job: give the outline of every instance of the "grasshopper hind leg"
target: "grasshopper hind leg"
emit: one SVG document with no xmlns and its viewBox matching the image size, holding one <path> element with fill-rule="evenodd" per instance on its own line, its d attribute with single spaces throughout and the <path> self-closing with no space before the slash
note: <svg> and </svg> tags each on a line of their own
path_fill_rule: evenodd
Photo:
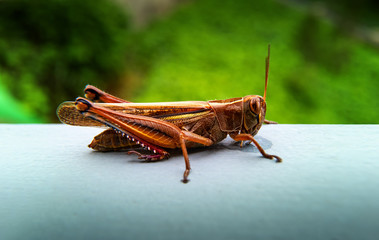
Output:
<svg viewBox="0 0 379 240">
<path fill-rule="evenodd" d="M 88 100 L 78 97 L 75 103 L 77 109 L 85 116 L 93 119 L 111 128 L 122 136 L 130 140 L 143 147 L 147 147 L 148 150 L 153 151 L 156 155 L 167 156 L 162 148 L 168 149 L 181 148 L 184 157 L 186 168 L 183 175 L 182 183 L 187 183 L 190 170 L 190 165 L 185 141 L 189 141 L 208 146 L 213 144 L 212 140 L 182 129 L 172 123 L 150 117 L 137 115 L 120 113 L 94 104 Z M 130 152 L 138 155 L 143 158 L 155 158 L 143 155 L 135 151 Z"/>
<path fill-rule="evenodd" d="M 123 133 L 113 129 L 108 129 L 103 132 L 96 136 L 95 135 L 93 141 L 87 146 L 97 151 L 105 152 L 114 151 L 128 151 L 128 154 L 137 154 L 139 157 L 139 159 L 143 159 L 147 161 L 153 161 L 166 159 L 169 157 L 169 153 L 162 149 L 147 143 L 135 142 L 129 137 L 128 137 Z M 142 148 L 153 153 L 150 154 L 144 154 L 132 149 L 136 148 Z"/>
<path fill-rule="evenodd" d="M 86 98 L 91 100 L 92 101 L 102 102 L 109 103 L 129 103 L 129 101 L 116 97 L 101 90 L 91 85 L 87 85 L 84 90 L 85 96 Z"/>
<path fill-rule="evenodd" d="M 138 159 L 144 159 L 146 161 L 157 161 L 165 159 L 168 159 L 170 155 L 169 154 L 169 153 L 163 150 L 160 151 L 160 153 L 148 154 L 143 154 L 139 152 L 134 150 L 131 150 L 126 153 L 130 154 L 134 154 L 138 155 Z"/>
</svg>

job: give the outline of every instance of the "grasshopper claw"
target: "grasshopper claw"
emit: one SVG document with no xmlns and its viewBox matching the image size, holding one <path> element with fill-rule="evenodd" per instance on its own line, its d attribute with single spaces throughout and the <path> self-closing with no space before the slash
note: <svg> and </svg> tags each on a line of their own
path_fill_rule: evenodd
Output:
<svg viewBox="0 0 379 240">
<path fill-rule="evenodd" d="M 187 179 L 182 179 L 181 182 L 185 184 L 189 182 L 191 180 Z"/>
</svg>

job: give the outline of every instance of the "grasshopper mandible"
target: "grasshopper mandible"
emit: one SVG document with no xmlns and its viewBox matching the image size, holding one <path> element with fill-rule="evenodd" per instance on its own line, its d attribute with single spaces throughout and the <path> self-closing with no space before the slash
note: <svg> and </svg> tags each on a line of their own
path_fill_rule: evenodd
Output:
<svg viewBox="0 0 379 240">
<path fill-rule="evenodd" d="M 81 126 L 105 126 L 110 128 L 95 136 L 89 147 L 99 151 L 117 151 L 130 149 L 129 154 L 137 154 L 139 158 L 149 161 L 161 160 L 169 157 L 168 149 L 181 148 L 184 158 L 186 168 L 183 175 L 183 183 L 189 182 L 188 177 L 190 170 L 190 165 L 187 148 L 213 145 L 225 139 L 228 135 L 236 141 L 241 141 L 241 148 L 244 141 L 253 142 L 263 156 L 270 159 L 275 158 L 277 162 L 282 162 L 281 158 L 275 155 L 267 154 L 254 138 L 264 122 L 271 123 L 265 119 L 266 109 L 266 98 L 270 52 L 270 45 L 266 62 L 265 83 L 264 96 L 252 95 L 224 100 L 172 102 L 156 103 L 132 103 L 116 97 L 102 91 L 88 84 L 84 90 L 86 98 L 77 98 L 75 102 L 64 102 L 57 108 L 57 114 L 61 122 L 72 125 Z M 148 154 L 143 154 L 130 148 L 140 146 L 151 152 Z M 94 101 L 103 103 L 92 103 Z"/>
</svg>

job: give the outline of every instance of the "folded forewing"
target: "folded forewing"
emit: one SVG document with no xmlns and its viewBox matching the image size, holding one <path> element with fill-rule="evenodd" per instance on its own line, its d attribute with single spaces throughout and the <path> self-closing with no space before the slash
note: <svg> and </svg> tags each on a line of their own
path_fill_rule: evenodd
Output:
<svg viewBox="0 0 379 240">
<path fill-rule="evenodd" d="M 173 102 L 151 103 L 94 103 L 95 106 L 103 107 L 107 109 L 121 113 L 152 117 L 161 119 L 170 122 L 181 125 L 187 122 L 196 120 L 208 114 L 212 110 L 207 102 L 197 101 L 188 101 L 184 102 Z M 57 108 L 57 115 L 60 121 L 69 125 L 86 126 L 103 126 L 100 122 L 85 117 L 75 108 L 75 102 L 64 102 Z"/>
</svg>

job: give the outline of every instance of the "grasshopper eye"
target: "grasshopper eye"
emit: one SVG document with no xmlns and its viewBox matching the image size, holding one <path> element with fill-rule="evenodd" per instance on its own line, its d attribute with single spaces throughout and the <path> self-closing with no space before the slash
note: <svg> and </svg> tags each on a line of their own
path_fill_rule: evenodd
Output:
<svg viewBox="0 0 379 240">
<path fill-rule="evenodd" d="M 258 115 L 260 114 L 261 110 L 261 102 L 258 100 L 260 99 L 254 98 L 252 100 L 251 98 L 250 105 L 250 110 L 254 113 Z"/>
</svg>

